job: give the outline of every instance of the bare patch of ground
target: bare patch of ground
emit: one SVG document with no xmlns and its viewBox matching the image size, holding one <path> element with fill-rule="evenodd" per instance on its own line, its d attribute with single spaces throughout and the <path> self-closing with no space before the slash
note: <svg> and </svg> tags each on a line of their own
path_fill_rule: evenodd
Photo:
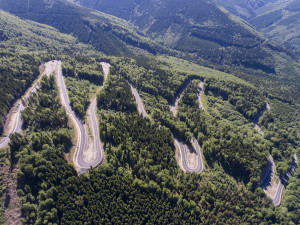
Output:
<svg viewBox="0 0 300 225">
<path fill-rule="evenodd" d="M 21 224 L 20 220 L 21 216 L 21 203 L 18 195 L 17 194 L 17 168 L 12 171 L 10 171 L 10 169 L 8 165 L 6 165 L 2 167 L 1 166 L 0 171 L 1 175 L 6 182 L 7 186 L 4 203 L 4 208 L 5 210 L 4 215 L 6 219 L 6 220 L 5 224 L 10 225 L 17 225 Z"/>
<path fill-rule="evenodd" d="M 270 183 L 265 191 L 266 194 L 272 199 L 274 198 L 277 190 L 278 184 L 276 181 L 278 179 L 274 178 L 276 177 L 274 176 Z"/>
<path fill-rule="evenodd" d="M 181 155 L 180 150 L 177 144 L 175 142 L 175 148 L 176 148 L 175 152 L 175 156 L 177 163 L 182 171 L 186 172 L 183 167 L 182 164 Z"/>
<path fill-rule="evenodd" d="M 96 157 L 95 147 L 94 142 L 94 138 L 91 133 L 92 132 L 88 132 L 89 136 L 88 137 L 88 146 L 85 150 L 83 154 L 84 161 L 89 163 L 94 161 Z M 89 125 L 91 126 L 88 127 L 92 127 L 91 124 L 92 124 L 91 118 L 89 114 L 88 113 L 90 112 L 88 109 L 87 114 L 87 120 Z M 85 129 L 87 129 L 88 131 L 87 125 L 85 125 Z"/>
<path fill-rule="evenodd" d="M 16 113 L 18 109 L 15 104 L 11 109 L 7 116 L 6 117 L 5 123 L 4 126 L 4 134 L 8 135 L 9 134 L 11 133 L 14 127 L 14 123 L 16 120 L 17 113 Z"/>
<path fill-rule="evenodd" d="M 189 168 L 193 169 L 197 167 L 197 156 L 193 150 L 189 147 L 185 148 L 188 150 L 187 153 L 187 164 Z"/>
</svg>

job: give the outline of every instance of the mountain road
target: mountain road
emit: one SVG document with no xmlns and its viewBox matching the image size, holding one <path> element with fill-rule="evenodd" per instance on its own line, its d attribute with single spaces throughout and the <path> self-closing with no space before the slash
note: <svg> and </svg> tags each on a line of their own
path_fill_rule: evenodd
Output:
<svg viewBox="0 0 300 225">
<path fill-rule="evenodd" d="M 66 110 L 66 113 L 70 116 L 74 123 L 76 128 L 78 137 L 77 138 L 78 141 L 75 156 L 75 162 L 80 169 L 80 173 L 86 172 L 89 168 L 97 166 L 103 162 L 104 154 L 103 148 L 100 140 L 99 131 L 96 113 L 96 108 L 97 100 L 92 101 L 91 106 L 92 111 L 91 116 L 92 114 L 92 120 L 94 135 L 96 151 L 96 155 L 95 159 L 91 162 L 86 162 L 84 159 L 84 152 L 87 146 L 88 138 L 88 134 L 87 130 L 84 125 L 84 122 L 77 117 L 75 113 L 71 108 L 70 101 L 68 95 L 62 72 L 61 61 L 55 61 L 57 64 L 57 80 L 61 98 L 62 103 Z"/>
</svg>

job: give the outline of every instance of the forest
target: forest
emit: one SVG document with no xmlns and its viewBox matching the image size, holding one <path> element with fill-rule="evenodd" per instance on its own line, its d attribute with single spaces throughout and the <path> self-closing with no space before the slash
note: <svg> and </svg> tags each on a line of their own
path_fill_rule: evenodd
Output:
<svg viewBox="0 0 300 225">
<path fill-rule="evenodd" d="M 100 136 L 104 146 L 105 159 L 103 164 L 83 174 L 78 174 L 72 158 L 75 151 L 75 129 L 60 102 L 55 76 L 44 77 L 36 94 L 31 97 L 28 105 L 22 113 L 23 126 L 21 134 L 11 134 L 9 147 L 0 150 L 0 224 L 7 222 L 5 213 L 9 210 L 11 198 L 19 199 L 9 194 L 16 191 L 20 201 L 21 223 L 26 224 L 265 224 L 299 224 L 300 205 L 299 192 L 300 171 L 298 166 L 284 189 L 281 205 L 276 207 L 260 186 L 262 172 L 267 165 L 267 158 L 271 154 L 275 160 L 277 181 L 288 171 L 292 155 L 297 154 L 299 160 L 299 117 L 299 65 L 286 50 L 266 39 L 245 23 L 205 0 L 193 1 L 157 1 L 113 0 L 100 2 L 80 0 L 75 2 L 88 5 L 95 9 L 105 2 L 103 10 L 109 14 L 75 5 L 71 1 L 15 0 L 0 0 L 0 136 L 4 137 L 3 126 L 10 109 L 40 74 L 41 63 L 56 59 L 62 61 L 62 69 L 72 107 L 81 120 L 85 120 L 90 100 L 96 96 Z M 180 167 L 174 140 L 175 136 L 187 143 L 196 138 L 200 145 L 205 168 L 201 174 L 183 172 Z M 139 115 L 135 99 L 131 91 L 129 83 L 133 84 L 139 93 L 149 117 L 145 118 Z M 100 61 L 111 63 L 110 73 L 105 83 Z M 185 86 L 175 116 L 170 109 L 178 95 Z M 204 82 L 202 97 L 204 111 L 199 108 L 198 92 L 200 80 Z M 264 136 L 255 130 L 253 123 L 255 119 Z M 268 102 L 271 108 L 258 118 Z M 114 10 L 109 12 L 111 4 Z"/>
<path fill-rule="evenodd" d="M 89 58 L 89 59 L 82 57 L 77 57 L 73 58 L 67 57 L 63 63 L 62 70 L 63 74 L 66 78 L 66 87 L 67 87 L 71 105 L 74 110 L 80 118 L 84 118 L 91 98 L 95 95 L 102 84 L 103 84 L 104 78 L 101 65 L 99 59 Z"/>
<path fill-rule="evenodd" d="M 2 135 L 3 129 L 4 119 L 15 100 L 19 98 L 27 89 L 36 78 L 39 74 L 38 67 L 40 59 L 32 56 L 28 54 L 15 54 L 11 52 L 7 51 L 0 51 L 1 58 L 0 65 L 0 84 L 1 82 L 0 91 L 0 135 Z"/>
<path fill-rule="evenodd" d="M 98 106 L 100 109 L 127 112 L 132 112 L 136 111 L 136 104 L 134 99 L 130 91 L 130 87 L 126 80 L 122 77 L 117 76 L 116 74 L 111 74 L 108 79 L 107 84 L 104 88 L 104 89 L 98 96 Z M 111 67 L 111 71 L 115 70 Z"/>
<path fill-rule="evenodd" d="M 216 161 L 210 169 L 202 174 L 183 173 L 179 168 L 174 157 L 174 143 L 172 134 L 170 129 L 137 114 L 136 107 L 128 109 L 119 106 L 124 105 L 135 106 L 133 96 L 130 96 L 130 89 L 124 78 L 120 79 L 116 70 L 111 75 L 106 87 L 98 97 L 104 100 L 99 106 L 100 126 L 100 135 L 105 145 L 106 163 L 98 168 L 90 170 L 88 174 L 77 176 L 75 170 L 66 160 L 63 154 L 70 150 L 70 132 L 64 110 L 60 106 L 55 83 L 53 77 L 43 79 L 42 87 L 30 102 L 33 111 L 28 108 L 23 112 L 23 117 L 26 122 L 26 132 L 22 136 L 17 134 L 12 137 L 10 159 L 13 167 L 18 162 L 20 166 L 20 170 L 18 174 L 18 193 L 22 202 L 22 221 L 26 224 L 35 223 L 39 224 L 60 223 L 64 224 L 103 223 L 113 224 L 118 223 L 143 223 L 182 224 L 183 220 L 187 224 L 202 223 L 206 224 L 215 223 L 275 223 L 286 222 L 286 217 L 276 214 L 270 200 L 266 199 L 260 187 L 253 192 L 243 185 L 238 188 L 234 179 L 226 176 L 223 169 Z M 50 109 L 54 117 L 60 115 L 57 126 L 53 125 L 52 117 L 45 120 L 43 115 Z M 115 105 L 105 100 L 110 96 L 117 96 L 121 93 L 129 98 L 119 98 Z"/>
<path fill-rule="evenodd" d="M 287 200 L 282 203 L 286 210 L 276 211 L 270 199 L 266 197 L 259 185 L 261 172 L 266 165 L 266 159 L 271 152 L 278 163 L 278 175 L 284 174 L 289 164 L 289 156 L 294 153 L 297 146 L 296 123 L 287 134 L 284 124 L 289 121 L 282 113 L 279 122 L 277 119 L 278 109 L 265 114 L 258 123 L 266 131 L 265 139 L 255 132 L 251 121 L 266 104 L 266 96 L 249 84 L 224 76 L 227 80 L 226 85 L 212 73 L 192 74 L 163 69 L 144 57 L 132 59 L 111 57 L 109 60 L 113 66 L 103 89 L 97 96 L 98 100 L 100 136 L 105 148 L 106 160 L 105 164 L 90 170 L 88 174 L 77 175 L 75 169 L 67 161 L 64 155 L 72 149 L 71 131 L 66 113 L 59 103 L 58 92 L 54 77 L 44 78 L 41 82 L 41 88 L 36 95 L 31 98 L 29 105 L 22 114 L 25 131 L 23 135 L 16 134 L 11 137 L 9 159 L 12 167 L 20 167 L 18 174 L 18 191 L 22 204 L 22 223 L 27 224 L 48 224 L 117 223 L 143 223 L 180 224 L 183 220 L 188 224 L 201 223 L 205 224 L 218 223 L 240 224 L 249 223 L 286 224 L 289 218 L 297 224 L 297 204 L 292 206 Z M 74 107 L 76 103 L 85 105 L 103 82 L 103 76 L 97 64 L 101 59 L 73 58 L 67 57 L 63 69 L 71 101 Z M 182 173 L 174 156 L 175 148 L 173 134 L 187 141 L 195 136 L 201 145 L 207 169 L 202 174 Z M 135 100 L 131 93 L 128 81 L 132 82 L 138 88 L 151 119 L 141 117 L 137 112 Z M 179 104 L 177 118 L 170 112 L 169 106 L 186 81 L 193 80 L 185 91 Z M 207 113 L 199 109 L 197 97 L 198 85 L 201 79 L 205 84 L 204 100 Z M 297 192 L 298 178 L 291 180 L 286 193 L 293 198 Z M 101 83 L 91 81 L 89 74 L 101 77 Z M 79 77 L 78 70 L 86 68 L 88 76 Z M 166 85 L 171 88 L 165 90 Z M 154 82 L 156 75 L 158 79 Z"/>
</svg>

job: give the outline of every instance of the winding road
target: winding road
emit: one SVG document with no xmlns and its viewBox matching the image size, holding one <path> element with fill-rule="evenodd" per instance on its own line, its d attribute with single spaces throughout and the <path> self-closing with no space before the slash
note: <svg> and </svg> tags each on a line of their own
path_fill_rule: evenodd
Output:
<svg viewBox="0 0 300 225">
<path fill-rule="evenodd" d="M 268 167 L 266 172 L 264 173 L 263 173 L 260 185 L 264 191 L 265 190 L 266 190 L 268 186 L 274 177 L 275 175 L 275 163 L 273 157 L 270 155 L 268 158 Z"/>
<path fill-rule="evenodd" d="M 197 164 L 195 168 L 191 168 L 188 166 L 187 159 L 187 153 L 188 149 L 186 148 L 186 144 L 185 144 L 176 137 L 174 137 L 175 142 L 178 146 L 180 150 L 181 156 L 181 160 L 183 168 L 186 171 L 198 173 L 200 173 L 204 170 L 204 166 L 201 153 L 201 149 L 199 144 L 197 140 L 194 139 L 192 142 L 193 146 L 197 156 Z M 142 101 L 136 88 L 128 82 L 131 88 L 132 93 L 134 96 L 138 106 L 138 110 L 140 114 L 141 113 L 143 117 L 149 117 L 144 108 L 143 102 Z"/>
<path fill-rule="evenodd" d="M 284 176 L 285 177 L 281 178 L 277 188 L 276 193 L 273 199 L 273 203 L 275 206 L 279 206 L 281 203 L 282 198 L 283 190 L 289 179 L 292 175 L 294 171 L 297 166 L 297 160 L 296 155 L 294 155 L 292 161 L 292 163 L 289 170 Z"/>
<path fill-rule="evenodd" d="M 198 173 L 199 175 L 204 169 L 204 165 L 202 159 L 201 153 L 201 149 L 199 144 L 197 140 L 193 139 L 192 144 L 193 142 L 193 149 L 195 150 L 197 157 L 197 163 L 195 168 L 191 168 L 188 166 L 187 159 L 187 151 L 189 151 L 186 144 L 176 137 L 174 137 L 175 142 L 177 146 L 178 146 L 180 150 L 182 166 L 185 171 Z"/>
<path fill-rule="evenodd" d="M 80 169 L 80 173 L 85 172 L 92 167 L 96 167 L 103 162 L 104 156 L 104 151 L 100 140 L 98 124 L 96 112 L 96 108 L 97 102 L 96 97 L 92 102 L 90 107 L 92 112 L 91 114 L 95 147 L 95 151 L 96 155 L 94 160 L 91 162 L 86 162 L 84 159 L 84 152 L 88 144 L 88 134 L 87 130 L 84 125 L 84 122 L 77 117 L 75 113 L 72 109 L 70 105 L 70 101 L 68 95 L 62 72 L 61 61 L 55 61 L 57 65 L 57 80 L 59 89 L 62 103 L 66 110 L 66 113 L 70 116 L 74 123 L 77 130 L 78 139 L 77 146 L 75 156 L 75 162 Z M 106 72 L 105 77 L 107 76 L 109 69 L 107 71 L 106 66 L 104 72 Z"/>
<path fill-rule="evenodd" d="M 22 112 L 27 104 L 32 94 L 35 94 L 39 88 L 39 83 L 44 75 L 49 76 L 53 73 L 55 68 L 53 63 L 52 61 L 44 64 L 45 68 L 44 72 L 39 76 L 39 77 L 25 93 L 23 97 L 16 102 L 17 109 L 16 114 L 12 119 L 11 123 L 13 123 L 14 124 L 11 132 L 4 138 L 2 140 L 0 144 L 0 149 L 7 147 L 10 141 L 10 135 L 14 134 L 15 133 L 20 133 L 22 129 L 22 121 L 21 116 Z"/>
<path fill-rule="evenodd" d="M 294 155 L 292 161 L 292 163 L 288 172 L 281 178 L 277 187 L 275 195 L 273 198 L 273 204 L 278 207 L 281 203 L 283 190 L 287 182 L 297 166 L 297 160 L 296 155 Z M 275 176 L 275 163 L 271 154 L 268 158 L 268 167 L 267 171 L 263 177 L 260 185 L 263 189 L 266 193 L 266 191 L 272 180 Z M 264 110 L 259 113 L 253 122 L 255 129 L 260 133 L 258 134 L 264 135 L 264 133 L 257 124 L 260 118 L 264 114 L 266 110 L 270 110 L 271 109 L 269 104 L 267 102 L 267 104 Z"/>
</svg>

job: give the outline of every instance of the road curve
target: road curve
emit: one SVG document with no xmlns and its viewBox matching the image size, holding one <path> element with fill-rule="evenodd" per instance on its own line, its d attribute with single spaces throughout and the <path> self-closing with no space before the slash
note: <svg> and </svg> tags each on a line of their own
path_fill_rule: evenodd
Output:
<svg viewBox="0 0 300 225">
<path fill-rule="evenodd" d="M 176 137 L 174 137 L 175 142 L 177 146 L 178 146 L 180 150 L 182 166 L 185 171 L 198 173 L 199 175 L 204 169 L 204 165 L 202 160 L 201 151 L 200 147 L 198 143 L 195 139 L 192 141 L 194 146 L 194 150 L 196 151 L 197 157 L 197 166 L 194 168 L 190 168 L 187 163 L 187 152 L 188 150 L 185 143 L 184 143 Z"/>
<path fill-rule="evenodd" d="M 39 88 L 38 84 L 40 81 L 43 75 L 47 75 L 47 76 L 51 75 L 54 71 L 55 68 L 54 67 L 52 61 L 50 62 L 45 64 L 45 70 L 41 75 L 32 85 L 26 92 L 23 97 L 16 102 L 16 104 L 18 108 L 16 113 L 17 113 L 16 117 L 15 118 L 14 125 L 12 131 L 4 138 L 2 140 L 0 144 L 0 149 L 7 147 L 11 139 L 8 137 L 14 133 L 18 133 L 21 131 L 23 122 L 22 124 L 21 114 L 22 112 L 25 108 L 24 104 L 26 105 L 31 95 L 36 93 Z"/>
<path fill-rule="evenodd" d="M 175 141 L 175 142 L 178 146 L 180 150 L 181 156 L 182 165 L 185 171 L 200 173 L 204 170 L 204 166 L 201 153 L 201 149 L 199 143 L 195 139 L 193 140 L 194 150 L 196 151 L 197 157 L 197 166 L 194 168 L 189 168 L 189 166 L 187 164 L 187 152 L 186 145 L 181 141 L 178 138 L 174 137 Z M 144 108 L 143 102 L 142 101 L 137 90 L 133 85 L 128 82 L 131 88 L 132 93 L 134 96 L 138 106 L 138 110 L 140 114 L 141 113 L 143 117 L 149 117 Z M 188 85 L 189 84 L 185 85 L 188 86 Z"/>
<path fill-rule="evenodd" d="M 94 167 L 102 163 L 104 159 L 104 150 L 103 145 L 100 138 L 99 126 L 97 116 L 97 98 L 94 98 L 91 103 L 88 109 L 89 113 L 89 114 L 91 117 L 91 129 L 93 133 L 94 145 L 94 150 L 96 153 L 96 158 L 94 159 L 92 167 Z M 84 173 L 87 169 L 88 168 L 84 168 L 80 171 Z"/>
<path fill-rule="evenodd" d="M 128 81 L 129 86 L 130 84 L 132 94 L 133 94 L 137 103 L 139 113 L 142 114 L 143 117 L 149 117 L 145 110 L 143 103 L 138 93 L 136 88 Z"/>
<path fill-rule="evenodd" d="M 24 109 L 24 107 L 22 103 L 18 104 L 18 109 L 16 113 L 16 117 L 15 122 L 13 128 L 11 132 L 8 136 L 3 139 L 3 140 L 0 144 L 0 149 L 7 147 L 10 141 L 10 135 L 15 134 L 13 133 L 18 133 L 20 132 L 22 127 L 22 123 L 21 114 Z"/>
<path fill-rule="evenodd" d="M 292 163 L 289 170 L 284 176 L 285 177 L 281 178 L 277 188 L 276 193 L 273 199 L 273 203 L 275 206 L 279 206 L 281 203 L 282 198 L 283 190 L 289 179 L 292 175 L 294 171 L 297 166 L 297 160 L 296 155 L 294 155 L 292 161 Z"/>
<path fill-rule="evenodd" d="M 87 110 L 87 115 L 90 115 L 91 119 L 86 121 L 88 122 L 87 123 L 88 127 L 90 127 L 93 134 L 94 143 L 93 147 L 95 152 L 99 152 L 99 154 L 95 156 L 100 158 L 96 159 L 98 158 L 94 159 L 101 162 L 98 164 L 102 164 L 104 159 L 105 154 L 104 151 L 103 144 L 101 141 L 99 129 L 99 127 L 97 115 L 97 97 L 95 96 L 91 101 L 91 102 Z M 103 70 L 104 78 L 103 86 L 99 88 L 102 89 L 107 79 L 110 69 L 111 65 L 107 63 L 103 62 L 99 63 L 101 64 Z"/>
<path fill-rule="evenodd" d="M 75 125 L 77 130 L 78 138 L 77 146 L 75 156 L 75 162 L 80 169 L 80 173 L 87 171 L 91 167 L 95 167 L 102 163 L 104 154 L 102 146 L 99 138 L 95 138 L 96 154 L 94 161 L 90 162 L 85 162 L 83 157 L 86 146 L 87 148 L 88 132 L 84 126 L 84 122 L 80 120 L 72 109 L 70 105 L 70 101 L 68 95 L 62 72 L 61 61 L 55 61 L 57 64 L 57 81 L 60 92 L 62 103 L 66 110 L 66 113 L 69 114 Z M 96 98 L 92 103 L 91 107 L 93 107 L 93 111 L 92 115 L 93 125 L 96 129 L 94 129 L 94 137 L 99 137 L 99 132 L 96 113 L 96 106 L 97 100 L 96 102 Z"/>
<path fill-rule="evenodd" d="M 194 149 L 197 155 L 197 165 L 196 170 L 195 172 L 199 173 L 203 172 L 204 168 L 204 165 L 201 152 L 201 148 L 197 140 L 195 139 L 192 140 L 192 141 Z"/>
<path fill-rule="evenodd" d="M 266 190 L 268 186 L 274 177 L 275 175 L 275 163 L 273 157 L 270 155 L 268 158 L 268 167 L 266 172 L 264 173 L 263 174 L 261 180 L 260 186 L 261 186 L 263 190 Z"/>
</svg>

